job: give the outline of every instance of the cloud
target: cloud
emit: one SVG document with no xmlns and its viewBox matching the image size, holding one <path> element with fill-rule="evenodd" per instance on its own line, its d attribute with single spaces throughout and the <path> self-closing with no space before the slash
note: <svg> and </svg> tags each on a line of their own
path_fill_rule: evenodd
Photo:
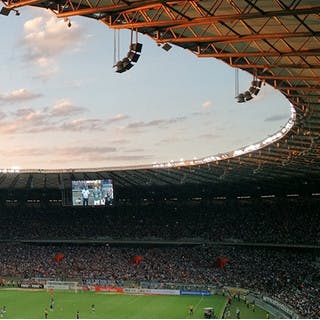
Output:
<svg viewBox="0 0 320 320">
<path fill-rule="evenodd" d="M 191 113 L 191 117 L 192 116 L 195 117 L 193 116 L 205 117 L 209 116 L 212 112 L 212 110 L 208 108 L 205 108 L 201 109 L 201 111 L 196 111 Z"/>
<path fill-rule="evenodd" d="M 157 143 L 155 144 L 157 145 L 161 145 L 165 144 L 166 145 L 175 143 L 183 141 L 186 141 L 185 137 L 179 137 L 175 135 L 168 137 L 161 140 Z"/>
<path fill-rule="evenodd" d="M 126 139 L 118 139 L 110 141 L 110 144 L 119 144 L 117 145 L 122 144 L 126 144 L 130 143 L 130 140 Z"/>
<path fill-rule="evenodd" d="M 21 133 L 32 133 L 62 130 L 64 125 L 67 127 L 71 125 L 67 122 L 72 122 L 71 120 L 63 122 L 64 118 L 67 118 L 72 115 L 82 112 L 84 108 L 74 106 L 72 103 L 67 100 L 60 100 L 51 107 L 47 107 L 38 109 L 30 108 L 21 108 L 11 113 L 10 116 L 4 117 L 0 117 L 0 132 L 4 134 Z"/>
<path fill-rule="evenodd" d="M 35 128 L 41 128 L 46 125 L 46 117 L 41 111 L 37 111 L 31 108 L 22 108 L 13 113 L 14 119 L 7 117 L 5 119 L 5 121 L 1 121 L 4 119 L 0 119 L 0 132 L 3 134 L 7 134 L 27 132 L 31 132 L 30 129 Z"/>
<path fill-rule="evenodd" d="M 58 148 L 53 155 L 58 163 L 64 163 L 67 156 L 68 157 L 72 158 L 72 161 L 80 162 L 83 161 L 90 162 L 94 161 L 95 163 L 99 162 L 103 162 L 103 165 L 110 161 L 125 161 L 130 162 L 143 161 L 148 162 L 148 159 L 152 159 L 154 157 L 151 155 L 133 155 L 119 154 L 116 148 L 112 147 L 76 147 L 72 148 Z"/>
<path fill-rule="evenodd" d="M 103 131 L 105 128 L 105 124 L 103 120 L 99 119 L 91 118 L 93 119 L 87 119 L 81 118 L 83 119 L 76 119 L 62 123 L 60 127 L 58 129 L 65 131 Z"/>
<path fill-rule="evenodd" d="M 0 113 L 0 133 L 5 134 L 33 133 L 50 132 L 58 132 L 66 131 L 64 132 L 100 131 L 104 131 L 109 128 L 112 124 L 122 121 L 130 117 L 121 113 L 109 118 L 88 118 L 81 116 L 80 118 L 78 115 L 84 113 L 87 109 L 83 107 L 77 106 L 67 99 L 60 99 L 51 106 L 37 109 L 33 108 L 21 108 L 9 114 Z M 129 141 L 125 140 L 117 143 L 126 143 Z M 78 116 L 77 119 L 73 116 Z"/>
<path fill-rule="evenodd" d="M 222 136 L 218 134 L 214 134 L 208 133 L 210 134 L 203 134 L 198 136 L 197 139 L 205 139 L 210 140 L 221 137 Z"/>
<path fill-rule="evenodd" d="M 68 121 L 66 121 L 61 124 L 57 127 L 57 130 L 70 131 L 105 131 L 108 125 L 110 126 L 113 123 L 121 121 L 130 117 L 127 116 L 122 114 L 119 114 L 115 116 L 110 118 L 105 119 L 101 118 L 83 118 L 75 119 Z M 74 110 L 80 111 L 80 107 Z"/>
<path fill-rule="evenodd" d="M 145 150 L 141 148 L 138 148 L 134 149 L 130 149 L 124 151 L 127 153 L 136 153 L 145 152 Z"/>
<path fill-rule="evenodd" d="M 85 154 L 81 153 L 73 157 L 73 168 L 84 168 L 88 167 L 87 163 L 95 163 L 95 167 L 100 167 L 110 166 L 110 161 L 119 162 L 124 163 L 122 162 L 126 162 L 129 166 L 131 161 L 133 166 L 138 162 L 142 164 L 149 164 L 154 159 L 154 155 L 134 156 L 122 155 L 112 156 L 108 155 L 94 154 L 87 153 Z M 65 165 L 65 161 L 66 161 L 64 157 L 57 157 L 53 159 L 55 160 L 48 161 L 53 163 L 55 168 L 60 164 Z M 115 166 L 114 162 L 111 166 Z M 86 165 L 82 164 L 85 163 Z"/>
<path fill-rule="evenodd" d="M 203 108 L 207 109 L 212 107 L 212 101 L 208 100 L 204 102 L 203 101 L 202 106 Z"/>
<path fill-rule="evenodd" d="M 147 122 L 144 121 L 134 122 L 131 123 L 126 126 L 127 129 L 137 129 L 155 127 L 166 127 L 172 124 L 182 122 L 188 118 L 184 117 L 175 117 L 177 118 L 167 119 L 160 119 L 154 120 Z"/>
<path fill-rule="evenodd" d="M 147 155 L 114 155 L 107 158 L 106 160 L 126 161 L 146 161 L 141 164 L 147 164 L 147 161 L 154 158 L 154 157 L 155 156 L 146 154 Z"/>
<path fill-rule="evenodd" d="M 56 153 L 60 156 L 75 156 L 83 154 L 88 154 L 95 155 L 99 154 L 100 155 L 108 153 L 113 153 L 117 151 L 118 150 L 114 147 L 110 147 L 106 146 L 102 147 L 88 147 L 83 146 L 79 147 L 61 148 L 56 148 Z"/>
<path fill-rule="evenodd" d="M 51 116 L 56 117 L 64 117 L 76 114 L 78 114 L 86 110 L 85 108 L 81 107 L 74 106 L 70 101 L 66 99 L 62 99 L 62 100 L 57 101 L 53 107 L 52 108 L 51 112 Z"/>
<path fill-rule="evenodd" d="M 266 118 L 264 121 L 267 122 L 274 122 L 282 120 L 287 120 L 291 117 L 287 114 L 277 114 L 279 115 L 274 115 Z"/>
<path fill-rule="evenodd" d="M 73 52 L 80 49 L 85 39 L 84 32 L 76 22 L 73 21 L 72 28 L 68 28 L 66 24 L 62 19 L 58 19 L 52 16 L 49 18 L 41 16 L 27 21 L 24 25 L 24 36 L 21 42 L 25 50 L 25 58 L 29 63 L 30 61 L 37 65 L 41 72 L 37 76 L 37 78 L 47 79 L 57 72 L 59 68 L 55 58 L 66 52 Z"/>
<path fill-rule="evenodd" d="M 75 160 L 81 161 L 82 160 L 87 160 L 108 159 L 111 154 L 116 153 L 117 149 L 113 147 L 84 147 L 69 147 L 55 148 L 55 149 L 43 147 L 44 148 L 18 148 L 10 150 L 6 149 L 2 154 L 8 157 L 21 157 L 25 158 L 36 157 L 47 157 L 48 155 L 58 162 L 65 162 L 66 157 L 70 158 L 74 161 Z"/>
<path fill-rule="evenodd" d="M 5 132 L 11 132 L 15 127 L 15 131 L 19 132 L 23 132 L 32 133 L 49 131 L 54 130 L 65 129 L 66 126 L 68 130 L 75 129 L 76 125 L 82 124 L 82 128 L 85 126 L 82 121 L 77 122 L 76 120 L 70 121 L 66 121 L 61 123 L 61 118 L 66 118 L 72 115 L 80 113 L 85 109 L 81 107 L 77 107 L 73 105 L 69 100 L 63 99 L 55 103 L 52 107 L 48 107 L 38 110 L 30 108 L 22 108 L 13 113 L 15 119 L 11 119 L 8 123 L 1 124 L 5 126 L 0 129 L 0 131 Z M 93 129 L 91 120 L 90 129 Z"/>
<path fill-rule="evenodd" d="M 0 111 L 0 120 L 4 119 L 5 117 L 6 119 L 6 115 L 7 116 L 4 112 Z"/>
<path fill-rule="evenodd" d="M 152 158 L 152 155 L 130 154 L 136 152 L 136 153 L 143 152 L 143 149 L 139 149 L 133 150 L 134 149 L 129 149 L 120 153 L 118 149 L 113 146 L 107 146 L 89 147 L 78 146 L 80 147 L 76 147 L 66 148 L 64 147 L 55 149 L 54 155 L 58 158 L 66 159 L 66 157 L 72 158 L 73 161 L 81 160 L 92 161 L 100 161 L 107 162 L 111 160 L 122 161 L 128 161 L 147 160 Z"/>
<path fill-rule="evenodd" d="M 118 114 L 106 120 L 106 124 L 109 124 L 122 121 L 127 119 L 130 117 L 127 115 L 122 114 Z"/>
<path fill-rule="evenodd" d="M 3 154 L 7 157 L 24 157 L 28 158 L 33 157 L 37 157 L 42 156 L 47 154 L 50 150 L 45 148 L 16 148 L 18 149 L 13 149 L 9 150 L 7 149 L 3 150 L 2 154 Z"/>
<path fill-rule="evenodd" d="M 80 88 L 88 86 L 90 83 L 94 82 L 95 79 L 93 78 L 87 77 L 84 79 L 80 79 L 66 80 L 65 82 L 65 86 L 67 87 L 76 88 Z"/>
<path fill-rule="evenodd" d="M 0 102 L 9 103 L 13 103 L 22 102 L 35 99 L 40 97 L 42 96 L 41 94 L 33 93 L 32 92 L 27 90 L 28 89 L 17 89 L 19 90 L 14 90 L 8 93 L 4 94 L 0 94 Z"/>
</svg>

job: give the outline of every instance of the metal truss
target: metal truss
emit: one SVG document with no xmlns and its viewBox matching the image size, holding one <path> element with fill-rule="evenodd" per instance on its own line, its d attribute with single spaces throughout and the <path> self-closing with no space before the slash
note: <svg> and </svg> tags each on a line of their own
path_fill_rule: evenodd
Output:
<svg viewBox="0 0 320 320">
<path fill-rule="evenodd" d="M 79 15 L 99 20 L 108 27 L 114 29 L 126 29 L 147 35 L 160 45 L 168 43 L 188 50 L 199 57 L 219 59 L 232 67 L 244 70 L 283 93 L 295 107 L 297 114 L 297 121 L 289 134 L 284 138 L 261 150 L 232 159 L 218 161 L 198 166 L 193 170 L 186 168 L 155 169 L 151 167 L 142 172 L 114 171 L 107 172 L 124 187 L 147 183 L 156 184 L 157 179 L 163 185 L 181 184 L 185 182 L 207 183 L 220 177 L 220 181 L 243 178 L 242 169 L 254 180 L 259 178 L 259 174 L 265 177 L 292 176 L 296 173 L 303 175 L 309 172 L 313 174 L 317 171 L 306 166 L 311 163 L 319 167 L 320 163 L 319 137 L 320 125 L 320 1 L 310 0 L 178 0 L 172 1 L 158 0 L 2 0 L 8 10 L 15 10 L 20 7 L 31 5 L 51 10 L 58 18 L 66 18 Z"/>
</svg>

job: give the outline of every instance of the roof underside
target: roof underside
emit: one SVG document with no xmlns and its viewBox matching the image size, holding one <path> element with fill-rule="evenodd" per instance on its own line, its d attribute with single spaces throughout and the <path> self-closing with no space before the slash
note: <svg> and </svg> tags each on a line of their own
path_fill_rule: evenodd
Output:
<svg viewBox="0 0 320 320">
<path fill-rule="evenodd" d="M 243 69 L 282 92 L 295 107 L 297 114 L 296 122 L 288 134 L 278 141 L 262 149 L 226 160 L 215 161 L 201 165 L 172 168 L 162 168 L 94 170 L 57 172 L 27 172 L 7 174 L 0 174 L 0 189 L 55 189 L 68 187 L 73 179 L 113 178 L 116 187 L 121 188 L 199 184 L 211 186 L 222 190 L 237 186 L 238 191 L 265 186 L 290 189 L 294 185 L 301 189 L 310 184 L 314 190 L 318 188 L 320 179 L 320 149 L 319 145 L 320 119 L 320 0 L 218 0 L 214 1 L 204 0 L 195 1 L 191 0 L 164 1 L 147 0 L 143 1 L 131 0 L 9 0 L 3 2 L 7 8 L 14 9 L 28 5 L 46 8 L 53 11 L 57 16 L 62 18 L 80 15 L 99 20 L 112 29 L 127 29 L 146 34 L 160 44 L 170 43 L 186 49 L 200 57 L 216 58 L 235 68 Z"/>
</svg>

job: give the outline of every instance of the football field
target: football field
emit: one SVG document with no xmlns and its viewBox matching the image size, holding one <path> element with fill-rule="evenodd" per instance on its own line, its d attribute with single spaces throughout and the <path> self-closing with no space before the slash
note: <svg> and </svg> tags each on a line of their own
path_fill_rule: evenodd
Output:
<svg viewBox="0 0 320 320">
<path fill-rule="evenodd" d="M 0 307 L 6 306 L 6 311 L 5 318 L 30 318 L 45 319 L 45 309 L 48 309 L 48 319 L 60 318 L 75 319 L 78 311 L 80 319 L 107 318 L 128 318 L 135 319 L 175 318 L 177 319 L 204 318 L 204 308 L 209 307 L 213 308 L 217 318 L 221 318 L 226 300 L 226 298 L 221 296 L 150 296 L 100 293 L 90 292 L 69 292 L 56 291 L 54 294 L 54 307 L 51 312 L 50 307 L 51 295 L 45 291 L 0 290 Z M 242 318 L 265 318 L 265 312 L 257 307 L 254 313 L 246 308 L 242 302 L 233 302 L 231 313 L 231 317 L 235 319 L 235 309 L 238 304 L 244 314 L 240 314 Z M 193 305 L 194 309 L 193 315 L 189 315 L 189 305 Z"/>
</svg>

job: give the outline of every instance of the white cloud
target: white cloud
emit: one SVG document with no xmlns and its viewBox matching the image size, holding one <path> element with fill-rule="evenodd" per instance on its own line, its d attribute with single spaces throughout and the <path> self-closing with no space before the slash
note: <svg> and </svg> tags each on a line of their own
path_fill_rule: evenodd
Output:
<svg viewBox="0 0 320 320">
<path fill-rule="evenodd" d="M 138 161 L 143 164 L 149 163 L 149 160 L 154 158 L 154 155 L 149 154 L 139 155 L 123 155 L 119 154 L 121 155 L 109 156 L 105 159 L 107 160 L 122 161 L 132 162 L 136 162 Z"/>
<path fill-rule="evenodd" d="M 201 139 L 210 140 L 210 141 L 214 139 L 219 138 L 222 136 L 218 134 L 206 133 L 208 134 L 203 134 L 198 136 L 197 139 Z"/>
<path fill-rule="evenodd" d="M 291 115 L 285 114 L 275 114 L 277 115 L 273 115 L 268 117 L 263 121 L 270 122 L 274 122 L 282 120 L 288 120 L 290 116 Z"/>
<path fill-rule="evenodd" d="M 128 119 L 130 117 L 127 115 L 123 114 L 119 113 L 121 114 L 118 114 L 106 120 L 107 125 L 108 124 L 121 121 Z"/>
<path fill-rule="evenodd" d="M 38 77 L 47 79 L 56 73 L 59 69 L 56 59 L 58 56 L 66 52 L 73 52 L 81 47 L 85 39 L 84 34 L 77 22 L 72 22 L 72 28 L 68 28 L 66 24 L 62 19 L 58 19 L 52 16 L 47 16 L 51 18 L 41 16 L 27 21 L 24 25 L 24 37 L 22 43 L 26 51 L 25 56 L 28 62 L 31 61 L 39 67 L 40 73 L 36 76 Z"/>
<path fill-rule="evenodd" d="M 203 101 L 202 106 L 203 108 L 207 109 L 212 107 L 212 101 L 208 100 L 204 102 Z"/>
<path fill-rule="evenodd" d="M 56 148 L 56 153 L 60 155 L 61 156 L 72 156 L 72 157 L 83 154 L 90 154 L 95 156 L 99 155 L 103 155 L 109 153 L 113 153 L 117 151 L 118 150 L 114 147 L 107 146 L 99 147 L 90 147 L 81 146 L 81 147 Z"/>
<path fill-rule="evenodd" d="M 160 140 L 157 144 L 158 145 L 163 145 L 174 144 L 184 141 L 186 141 L 186 138 L 185 137 L 181 138 L 183 137 L 179 137 L 176 135 L 172 135 L 168 137 Z"/>
<path fill-rule="evenodd" d="M 67 99 L 61 99 L 51 106 L 40 108 L 30 108 L 26 107 L 17 109 L 13 112 L 6 114 L 0 111 L 0 133 L 5 134 L 35 133 L 64 131 L 69 132 L 79 132 L 86 131 L 90 132 L 95 131 L 104 131 L 111 127 L 115 123 L 129 118 L 129 116 L 124 114 L 118 114 L 109 118 L 88 118 L 82 115 L 87 109 L 83 107 L 77 106 Z M 127 143 L 127 140 L 123 140 L 119 143 Z"/>
<path fill-rule="evenodd" d="M 0 111 L 0 120 L 4 119 L 6 116 L 6 114 L 4 112 Z"/>
<path fill-rule="evenodd" d="M 163 127 L 165 128 L 172 124 L 180 123 L 185 121 L 187 118 L 184 116 L 180 116 L 182 117 L 177 117 L 170 119 L 157 119 L 150 121 L 147 122 L 143 121 L 133 122 L 127 125 L 126 129 L 135 129 L 158 127 L 157 128 Z"/>
<path fill-rule="evenodd" d="M 36 128 L 40 129 L 41 128 L 46 127 L 47 123 L 46 119 L 46 115 L 41 111 L 30 108 L 22 108 L 13 113 L 13 117 L 6 117 L 5 121 L 0 121 L 0 132 L 3 134 L 9 134 L 25 132 L 31 132 L 30 130 Z"/>
<path fill-rule="evenodd" d="M 74 106 L 70 101 L 66 99 L 62 99 L 62 100 L 57 101 L 54 106 L 53 106 L 51 111 L 51 115 L 55 117 L 64 117 L 80 113 L 84 111 L 86 109 L 85 108 Z"/>
<path fill-rule="evenodd" d="M 32 121 L 33 123 L 41 121 L 45 119 L 45 116 L 41 111 L 32 109 L 33 108 L 23 108 L 16 111 L 15 114 L 17 118 L 18 119 L 22 121 Z"/>
<path fill-rule="evenodd" d="M 41 94 L 33 93 L 31 91 L 21 88 L 23 89 L 14 90 L 8 93 L 4 94 L 0 94 L 0 102 L 11 103 L 21 102 L 38 98 L 42 96 Z"/>
<path fill-rule="evenodd" d="M 104 131 L 105 129 L 105 125 L 103 120 L 99 119 L 87 119 L 81 118 L 83 119 L 75 119 L 71 121 L 67 122 L 65 122 L 57 129 L 67 131 L 74 131 L 72 132 L 79 131 Z"/>
</svg>

